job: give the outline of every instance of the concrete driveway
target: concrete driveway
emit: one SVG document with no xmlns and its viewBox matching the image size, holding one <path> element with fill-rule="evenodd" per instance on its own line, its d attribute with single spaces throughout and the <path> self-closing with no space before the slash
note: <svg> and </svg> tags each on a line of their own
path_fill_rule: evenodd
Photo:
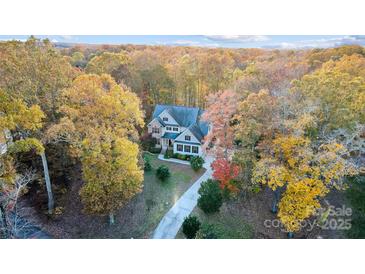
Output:
<svg viewBox="0 0 365 274">
<path fill-rule="evenodd" d="M 215 159 L 211 156 L 206 156 L 205 159 L 204 168 L 206 168 L 206 172 L 187 190 L 173 206 L 164 216 L 155 230 L 152 239 L 174 239 L 180 228 L 181 227 L 185 217 L 189 216 L 192 211 L 197 204 L 197 201 L 199 197 L 198 191 L 200 187 L 201 183 L 212 177 L 212 170 L 210 165 Z"/>
</svg>

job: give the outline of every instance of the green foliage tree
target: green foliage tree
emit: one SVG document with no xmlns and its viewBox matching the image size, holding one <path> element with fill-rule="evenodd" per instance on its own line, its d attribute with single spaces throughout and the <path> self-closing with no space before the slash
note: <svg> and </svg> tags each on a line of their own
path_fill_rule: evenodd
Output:
<svg viewBox="0 0 365 274">
<path fill-rule="evenodd" d="M 202 157 L 198 156 L 195 156 L 191 158 L 190 162 L 192 169 L 196 171 L 200 170 L 203 166 L 204 162 L 204 159 Z"/>
<path fill-rule="evenodd" d="M 171 175 L 168 167 L 164 165 L 162 165 L 158 167 L 156 171 L 156 176 L 162 181 L 164 181 L 168 179 Z"/>
<path fill-rule="evenodd" d="M 152 170 L 151 162 L 149 158 L 148 157 L 144 157 L 144 170 L 147 171 L 147 172 Z"/>
<path fill-rule="evenodd" d="M 223 198 L 222 191 L 219 185 L 219 182 L 214 180 L 208 179 L 208 180 L 202 183 L 200 188 L 198 192 L 200 196 L 198 199 L 198 205 L 204 212 L 208 214 L 211 213 L 218 212 L 223 203 Z"/>
<path fill-rule="evenodd" d="M 185 234 L 186 238 L 191 239 L 195 238 L 196 234 L 200 228 L 201 224 L 197 217 L 195 216 L 190 216 L 185 218 L 183 223 L 182 226 L 183 233 Z"/>
<path fill-rule="evenodd" d="M 220 230 L 216 225 L 207 223 L 203 223 L 200 227 L 199 231 L 196 234 L 195 238 L 198 239 L 217 239 L 222 238 L 222 234 Z"/>
</svg>

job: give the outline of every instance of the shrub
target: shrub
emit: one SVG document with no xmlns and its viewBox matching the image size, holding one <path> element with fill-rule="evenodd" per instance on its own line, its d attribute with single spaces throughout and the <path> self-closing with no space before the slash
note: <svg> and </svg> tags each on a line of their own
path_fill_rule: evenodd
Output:
<svg viewBox="0 0 365 274">
<path fill-rule="evenodd" d="M 144 157 L 144 170 L 147 171 L 151 171 L 152 169 L 151 163 L 149 158 L 148 157 Z"/>
<path fill-rule="evenodd" d="M 159 154 L 160 153 L 162 148 L 160 147 L 161 148 L 151 147 L 149 148 L 149 152 L 150 152 L 154 154 Z"/>
<path fill-rule="evenodd" d="M 203 182 L 198 192 L 200 196 L 198 200 L 198 206 L 206 213 L 211 213 L 218 212 L 223 202 L 222 190 L 220 189 L 219 182 L 211 179 L 206 180 L 208 181 Z"/>
<path fill-rule="evenodd" d="M 181 160 L 186 160 L 186 156 L 183 154 L 178 154 L 178 157 L 177 158 Z"/>
<path fill-rule="evenodd" d="M 204 223 L 200 226 L 200 227 L 199 231 L 196 234 L 195 238 L 198 239 L 216 239 L 223 238 L 221 230 L 216 226 L 212 224 Z"/>
<path fill-rule="evenodd" d="M 200 170 L 203 166 L 204 162 L 204 159 L 202 157 L 198 156 L 193 156 L 195 157 L 192 157 L 190 161 L 192 169 L 196 171 Z"/>
<path fill-rule="evenodd" d="M 144 151 L 145 150 L 150 151 L 151 148 L 155 148 L 155 146 L 157 142 L 156 138 L 150 137 L 152 136 L 147 133 L 141 137 L 141 145 Z"/>
<path fill-rule="evenodd" d="M 167 149 L 164 155 L 164 158 L 167 159 L 172 158 L 174 154 L 172 150 L 168 149 Z"/>
<path fill-rule="evenodd" d="M 169 176 L 170 178 L 170 172 L 168 167 L 164 165 L 160 165 L 156 171 L 156 175 L 161 181 L 165 181 Z"/>
<path fill-rule="evenodd" d="M 183 223 L 182 226 L 184 235 L 185 233 L 186 238 L 191 239 L 195 238 L 195 236 L 199 229 L 201 224 L 197 217 L 195 216 L 190 216 L 185 218 Z"/>
</svg>

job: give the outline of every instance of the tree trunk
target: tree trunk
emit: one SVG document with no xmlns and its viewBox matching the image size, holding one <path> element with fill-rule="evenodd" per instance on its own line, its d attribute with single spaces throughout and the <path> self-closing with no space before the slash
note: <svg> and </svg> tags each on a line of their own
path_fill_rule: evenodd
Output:
<svg viewBox="0 0 365 274">
<path fill-rule="evenodd" d="M 274 192 L 274 198 L 271 211 L 272 211 L 272 213 L 276 214 L 278 210 L 278 203 L 280 198 L 280 194 L 279 189 L 276 189 Z"/>
<path fill-rule="evenodd" d="M 48 197 L 48 213 L 51 214 L 53 213 L 54 205 L 54 201 L 52 192 L 51 183 L 49 175 L 48 166 L 46 156 L 44 151 L 41 155 L 44 172 L 44 176 L 46 184 L 47 191 Z"/>
<path fill-rule="evenodd" d="M 115 214 L 111 213 L 109 215 L 109 223 L 110 225 L 114 225 L 115 221 L 114 215 Z"/>
<path fill-rule="evenodd" d="M 5 210 L 3 206 L 1 204 L 0 206 L 0 211 L 1 219 L 3 224 L 4 230 L 4 235 L 6 239 L 7 237 L 8 239 L 9 235 L 7 220 Z"/>
</svg>

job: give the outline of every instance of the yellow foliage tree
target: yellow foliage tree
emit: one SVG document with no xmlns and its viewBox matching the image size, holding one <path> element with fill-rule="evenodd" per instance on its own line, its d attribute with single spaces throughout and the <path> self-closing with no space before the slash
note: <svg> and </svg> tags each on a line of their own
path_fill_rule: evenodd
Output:
<svg viewBox="0 0 365 274">
<path fill-rule="evenodd" d="M 306 75 L 300 80 L 294 81 L 293 92 L 299 99 L 299 104 L 313 115 L 318 118 L 318 126 L 321 133 L 326 134 L 334 129 L 343 128 L 350 128 L 354 126 L 356 122 L 365 123 L 365 58 L 359 55 L 343 56 L 339 61 L 329 61 L 324 63 L 322 67 L 311 74 Z"/>
<path fill-rule="evenodd" d="M 137 96 L 133 93 L 120 87 L 109 75 L 81 75 L 74 80 L 72 86 L 64 91 L 64 104 L 59 110 L 64 116 L 57 125 L 52 126 L 47 132 L 47 139 L 51 142 L 63 141 L 70 144 L 75 156 L 80 156 L 81 141 L 86 138 L 102 136 L 107 132 L 119 137 L 126 137 L 133 141 L 138 141 L 138 133 L 137 128 L 144 126 L 143 113 L 140 109 L 140 102 Z"/>
<path fill-rule="evenodd" d="M 123 206 L 136 194 L 141 191 L 143 179 L 143 172 L 138 165 L 138 145 L 124 138 L 117 138 L 113 139 L 105 138 L 105 140 L 85 139 L 83 142 L 83 151 L 81 159 L 83 170 L 83 176 L 85 183 L 80 191 L 81 198 L 85 208 L 86 212 L 95 214 L 104 215 L 109 214 L 110 224 L 114 224 L 114 212 L 118 209 Z"/>
<path fill-rule="evenodd" d="M 271 145 L 270 151 L 266 153 L 262 153 L 261 158 L 255 166 L 253 174 L 253 181 L 262 184 L 266 184 L 273 190 L 286 186 L 285 191 L 279 203 L 279 211 L 278 216 L 283 224 L 289 232 L 294 232 L 300 230 L 300 223 L 307 218 L 313 215 L 316 209 L 320 207 L 320 198 L 325 196 L 333 186 L 338 189 L 344 189 L 343 177 L 347 175 L 355 175 L 357 171 L 354 165 L 344 159 L 348 151 L 341 145 L 336 143 L 327 144 L 320 146 L 318 152 L 312 151 L 310 139 L 299 136 L 290 135 L 288 136 L 279 136 L 274 139 Z"/>
<path fill-rule="evenodd" d="M 31 107 L 27 107 L 23 100 L 10 97 L 10 95 L 0 89 L 0 131 L 3 132 L 5 131 L 16 132 L 22 137 L 9 145 L 8 151 L 12 154 L 31 151 L 29 150 L 36 150 L 37 155 L 41 156 L 43 166 L 46 185 L 48 196 L 48 210 L 50 214 L 53 213 L 54 203 L 46 156 L 44 147 L 39 139 L 28 137 L 29 133 L 43 127 L 42 120 L 46 117 L 38 105 L 32 105 Z M 4 181 L 12 182 L 16 172 L 12 166 L 13 159 L 9 156 L 2 156 L 2 177 L 5 176 L 6 180 Z"/>
<path fill-rule="evenodd" d="M 75 156 L 81 159 L 83 176 L 85 183 L 80 192 L 81 198 L 87 212 L 102 215 L 109 214 L 111 223 L 114 223 L 114 212 L 125 204 L 132 197 L 142 188 L 143 174 L 138 164 L 139 148 L 135 143 L 138 139 L 137 127 L 144 127 L 143 113 L 140 109 L 140 101 L 134 93 L 123 89 L 108 75 L 104 74 L 100 75 L 90 74 L 77 77 L 70 88 L 64 91 L 64 104 L 60 110 L 64 116 L 58 125 L 51 127 L 47 133 L 49 140 L 55 142 L 65 142 L 69 144 Z"/>
</svg>

